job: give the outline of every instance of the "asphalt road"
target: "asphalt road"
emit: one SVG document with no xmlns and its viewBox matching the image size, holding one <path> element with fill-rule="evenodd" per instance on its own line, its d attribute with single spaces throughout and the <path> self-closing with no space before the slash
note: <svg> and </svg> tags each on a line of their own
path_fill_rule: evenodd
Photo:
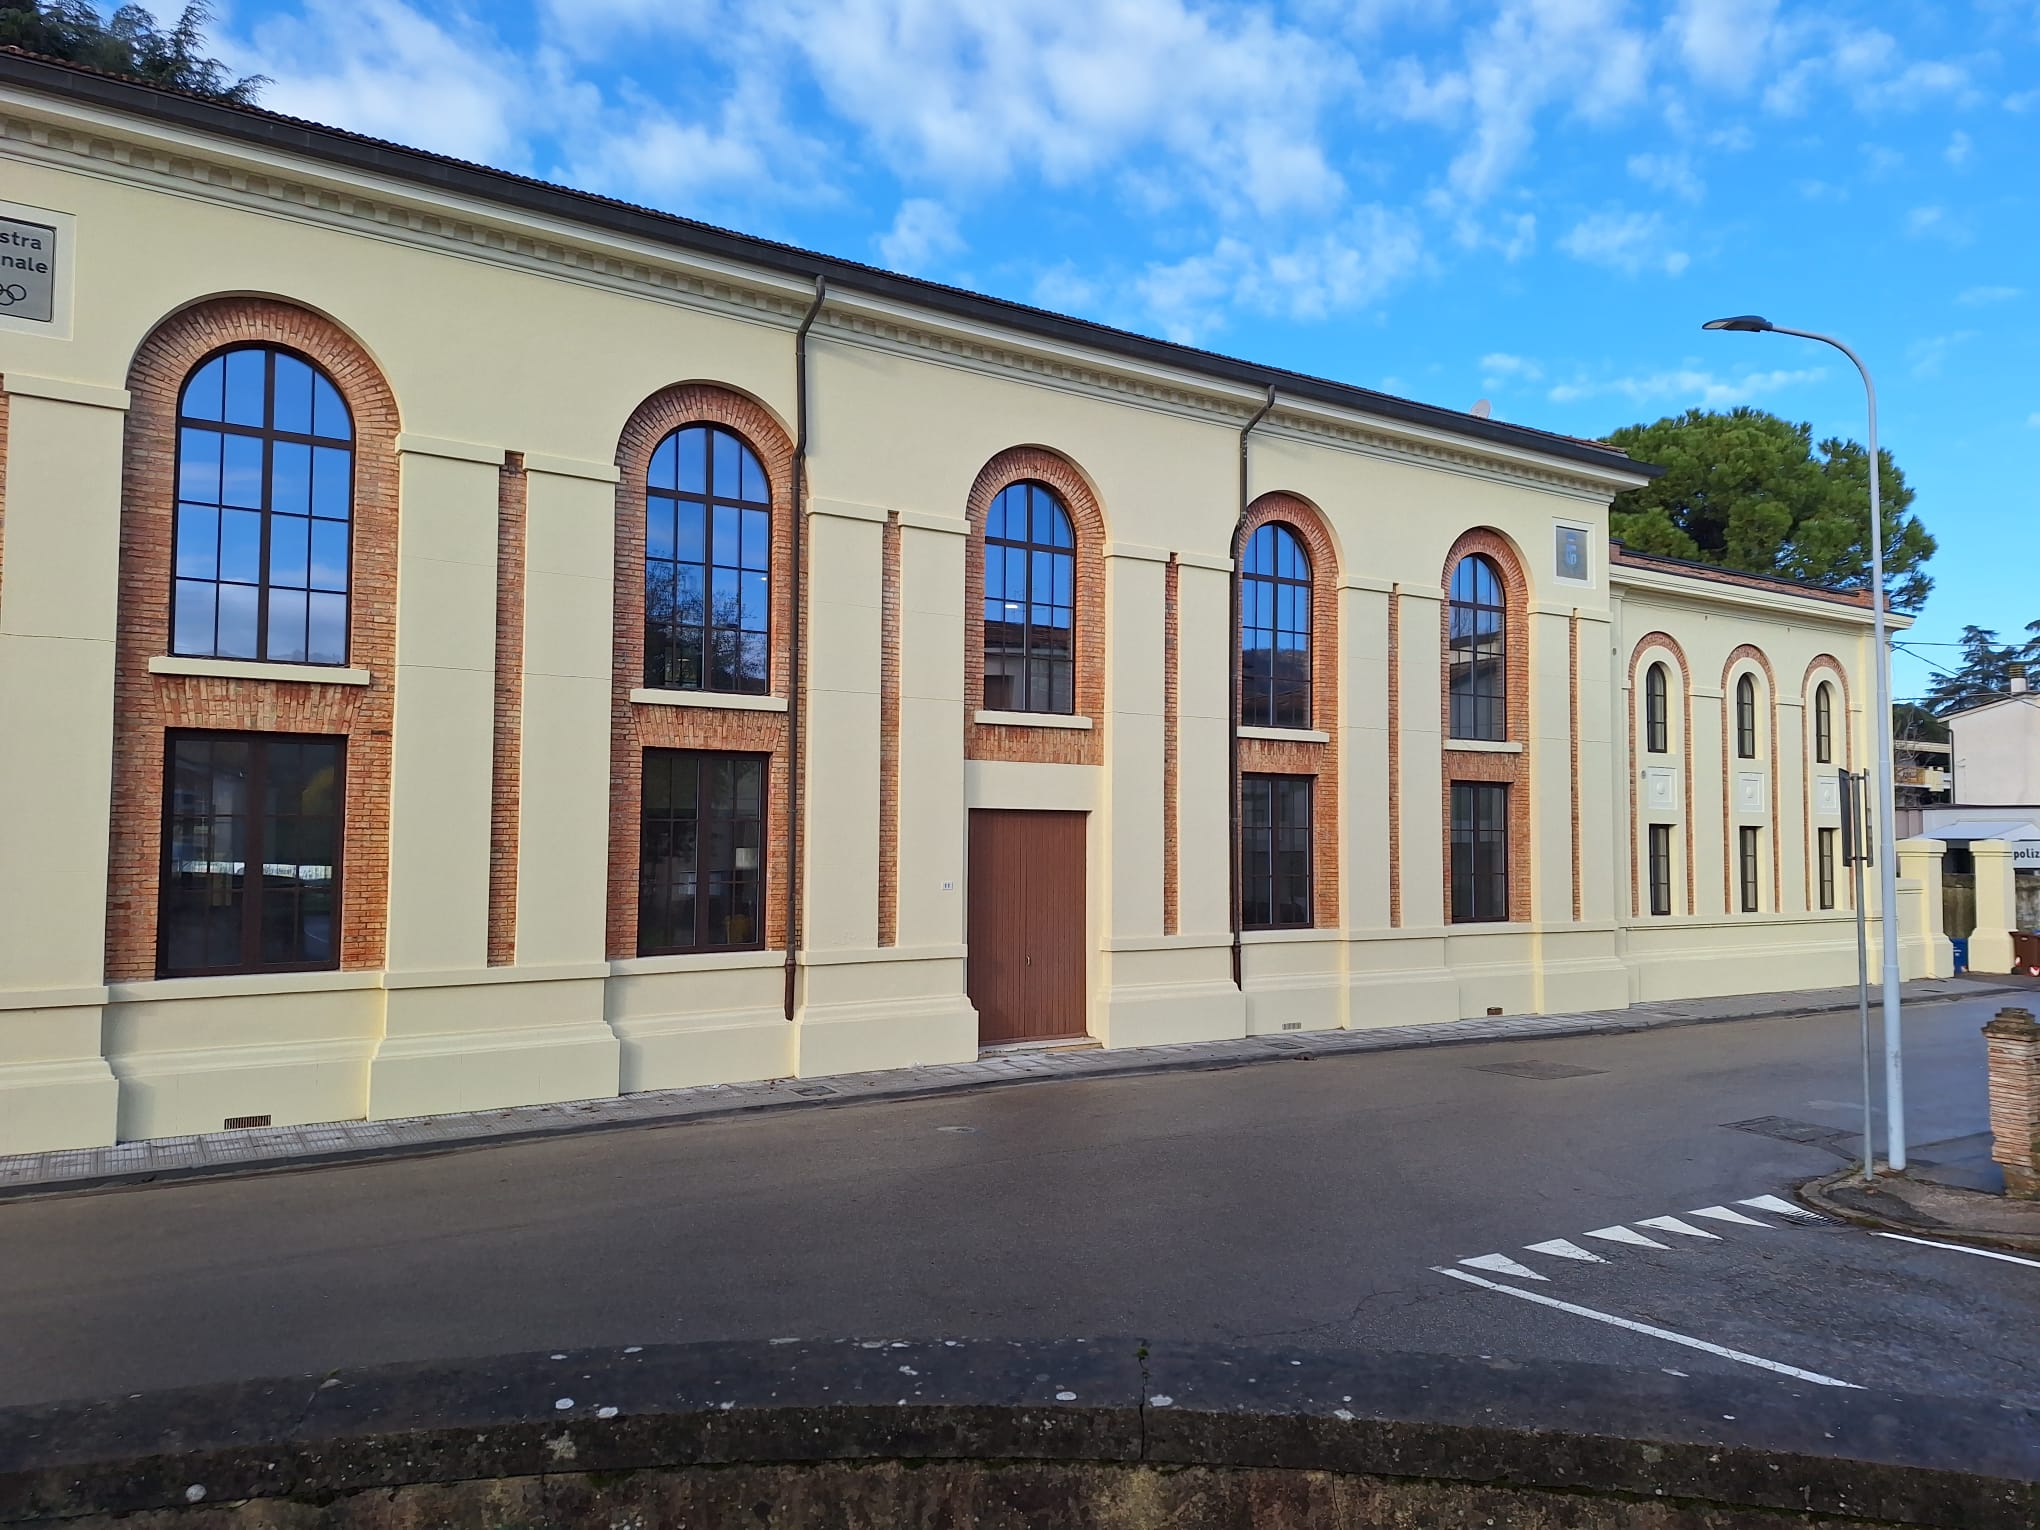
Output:
<svg viewBox="0 0 2040 1530">
<path fill-rule="evenodd" d="M 2040 1403 L 2040 1267 L 1907 1243 L 1742 1204 L 1838 1166 L 1854 1139 L 1826 1148 L 1725 1124 L 1770 1117 L 1846 1133 L 1861 1121 L 1853 1014 L 1294 1061 L 1204 1072 L 995 1088 L 976 1094 L 633 1130 L 415 1159 L 0 1204 L 0 1405 L 370 1364 L 588 1346 L 785 1337 L 1016 1338 L 1107 1335 L 1434 1352 L 1748 1375 L 1780 1368 L 1879 1389 Z M 1907 1092 L 1920 1153 L 1986 1125 L 1980 1026 L 1995 1005 L 1982 1000 L 1910 1012 Z M 1457 1262 L 1498 1253 L 1543 1278 Z M 1562 1238 L 1601 1262 L 1525 1249 Z M 1589 1236 L 1619 1225 L 1661 1247 Z M 1712 1238 L 1643 1223 L 1669 1215 Z M 1693 1216 L 1718 1207 L 1751 1220 Z"/>
</svg>

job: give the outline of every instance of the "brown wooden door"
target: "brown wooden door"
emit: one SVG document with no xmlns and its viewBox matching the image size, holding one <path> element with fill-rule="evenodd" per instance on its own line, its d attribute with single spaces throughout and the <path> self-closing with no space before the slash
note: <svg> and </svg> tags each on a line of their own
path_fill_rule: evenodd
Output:
<svg viewBox="0 0 2040 1530">
<path fill-rule="evenodd" d="M 980 1044 L 1077 1036 L 1086 1033 L 1086 814 L 1065 812 L 974 810 L 970 814 L 967 877 L 968 992 L 980 1015 Z"/>
</svg>

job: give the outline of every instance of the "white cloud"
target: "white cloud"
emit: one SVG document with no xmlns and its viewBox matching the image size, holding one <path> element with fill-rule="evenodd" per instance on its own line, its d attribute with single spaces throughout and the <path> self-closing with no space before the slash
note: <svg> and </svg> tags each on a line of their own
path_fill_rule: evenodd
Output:
<svg viewBox="0 0 2040 1530">
<path fill-rule="evenodd" d="M 2023 288 L 2001 285 L 1985 285 L 1967 288 L 1958 295 L 1956 301 L 1961 304 L 1972 306 L 1991 304 L 2012 300 L 2022 296 Z"/>
<path fill-rule="evenodd" d="M 1484 355 L 1479 363 L 1483 378 L 1483 386 L 1491 389 L 1517 381 L 1533 383 L 1543 379 L 1544 371 L 1542 365 L 1533 359 L 1506 353 L 1497 352 Z"/>
<path fill-rule="evenodd" d="M 826 146 L 790 126 L 772 81 L 754 75 L 700 110 L 682 116 L 633 85 L 622 87 L 614 103 L 597 98 L 563 131 L 568 159 L 558 176 L 579 187 L 663 203 L 697 215 L 704 200 L 730 196 L 746 204 L 796 197 L 821 203 L 841 196 L 827 179 Z"/>
<path fill-rule="evenodd" d="M 1911 208 L 1905 218 L 1905 231 L 1910 237 L 1935 239 L 1954 245 L 1963 245 L 1970 242 L 1970 235 L 1966 227 L 1950 216 L 1944 206 L 1928 204 Z"/>
<path fill-rule="evenodd" d="M 891 229 L 877 240 L 885 264 L 893 269 L 910 273 L 924 271 L 932 261 L 966 248 L 952 213 L 942 204 L 927 198 L 909 198 L 900 205 Z"/>
<path fill-rule="evenodd" d="M 2040 429 L 2040 411 L 2036 411 L 2029 415 L 2026 423 L 2029 428 L 2036 429 Z"/>
<path fill-rule="evenodd" d="M 1634 276 L 1651 269 L 1676 277 L 1691 263 L 1687 252 L 1670 247 L 1670 235 L 1662 214 L 1608 211 L 1592 215 L 1582 220 L 1559 241 L 1560 247 L 1579 259 Z"/>
<path fill-rule="evenodd" d="M 1956 60 L 1905 60 L 1896 39 L 1878 28 L 1857 26 L 1838 16 L 1807 20 L 1800 29 L 1803 41 L 1815 47 L 1775 72 L 1762 97 L 1767 109 L 1780 115 L 1796 115 L 1809 110 L 1815 90 L 1824 85 L 1844 92 L 1858 111 L 1872 115 L 1892 110 L 1909 111 L 1948 96 L 1965 103 L 1975 96 L 1969 68 Z"/>
<path fill-rule="evenodd" d="M 1704 197 L 1705 188 L 1693 169 L 1690 157 L 1684 153 L 1675 155 L 1643 153 L 1629 156 L 1625 166 L 1631 176 L 1645 185 L 1689 201 L 1698 202 Z"/>
<path fill-rule="evenodd" d="M 1967 163 L 1971 156 L 1973 146 L 1969 133 L 1956 129 L 1943 151 L 1943 158 L 1951 166 L 1959 168 Z"/>
<path fill-rule="evenodd" d="M 1079 270 L 1073 262 L 1064 261 L 1039 273 L 1032 284 L 1032 300 L 1037 306 L 1061 312 L 1084 312 L 1092 310 L 1100 299 L 1099 285 Z"/>
<path fill-rule="evenodd" d="M 1665 26 L 1690 73 L 1705 84 L 1729 90 L 1747 89 L 1773 50 L 1778 0 L 1682 0 Z"/>
<path fill-rule="evenodd" d="M 1309 321 L 1370 306 L 1421 265 L 1423 246 L 1417 225 L 1407 216 L 1376 205 L 1360 208 L 1337 229 L 1305 237 L 1280 249 L 1262 250 L 1234 236 L 1222 236 L 1209 252 L 1170 263 L 1152 263 L 1135 284 L 1141 302 L 1171 338 L 1187 342 L 1223 325 L 1225 309 L 1235 305 L 1275 317 Z"/>
<path fill-rule="evenodd" d="M 1788 388 L 1819 382 L 1825 375 L 1824 369 L 1775 370 L 1725 377 L 1711 371 L 1685 367 L 1644 374 L 1596 380 L 1581 379 L 1553 386 L 1546 395 L 1553 403 L 1568 403 L 1596 397 L 1617 396 L 1639 406 L 1672 399 L 1685 406 L 1720 408 L 1746 403 Z"/>
<path fill-rule="evenodd" d="M 1977 331 L 1963 330 L 1918 340 L 1908 347 L 1907 353 L 1912 377 L 1923 380 L 1935 378 L 1941 375 L 1944 363 L 1954 349 L 1976 337 Z"/>
<path fill-rule="evenodd" d="M 516 167 L 526 164 L 528 134 L 559 118 L 568 92 L 562 81 L 502 45 L 493 34 L 458 14 L 436 21 L 399 0 L 309 0 L 300 15 L 276 15 L 258 22 L 244 41 L 222 33 L 221 49 L 233 66 L 270 76 L 261 104 L 272 110 L 463 158 Z"/>
<path fill-rule="evenodd" d="M 2007 96 L 2002 103 L 2005 109 L 2015 114 L 2023 114 L 2040 107 L 2040 89 L 2031 89 Z"/>
</svg>

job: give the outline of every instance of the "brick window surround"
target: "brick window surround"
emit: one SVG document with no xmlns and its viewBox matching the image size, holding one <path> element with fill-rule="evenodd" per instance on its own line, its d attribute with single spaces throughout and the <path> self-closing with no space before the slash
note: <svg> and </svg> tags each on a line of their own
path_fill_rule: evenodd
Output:
<svg viewBox="0 0 2040 1530">
<path fill-rule="evenodd" d="M 1509 922 L 1527 922 L 1533 918 L 1531 835 L 1531 780 L 1527 750 L 1530 730 L 1529 588 L 1520 554 L 1510 539 L 1489 528 L 1476 528 L 1458 537 L 1444 562 L 1440 583 L 1449 598 L 1441 603 L 1439 638 L 1439 706 L 1443 738 L 1440 843 L 1445 886 L 1440 918 L 1451 925 L 1451 789 L 1454 781 L 1509 783 Z M 1482 554 L 1491 560 L 1500 576 L 1504 592 L 1506 742 L 1524 746 L 1521 753 L 1455 748 L 1450 735 L 1450 592 L 1453 574 L 1461 559 Z"/>
<path fill-rule="evenodd" d="M 1642 696 L 1645 673 L 1651 663 L 1663 663 L 1676 696 L 1668 699 L 1668 723 L 1674 712 L 1678 720 L 1672 746 L 1680 761 L 1683 808 L 1681 830 L 1685 868 L 1685 913 L 1697 913 L 1694 859 L 1692 704 L 1690 667 L 1683 647 L 1669 634 L 1656 630 L 1642 637 L 1632 650 L 1628 671 L 1629 821 L 1633 838 L 1630 857 L 1631 915 L 1642 918 L 1644 885 L 1643 870 L 1648 844 L 1648 826 L 1641 808 L 1641 774 L 1650 762 L 1666 758 L 1647 751 Z"/>
<path fill-rule="evenodd" d="M 170 729 L 335 735 L 347 739 L 340 958 L 343 970 L 375 969 L 384 965 L 389 847 L 390 739 L 394 692 L 399 417 L 393 393 L 368 353 L 334 322 L 298 306 L 265 297 L 227 297 L 200 302 L 163 321 L 141 344 L 130 367 L 124 442 L 106 971 L 110 982 L 156 977 L 165 737 Z M 185 380 L 211 353 L 239 343 L 278 346 L 313 362 L 333 381 L 354 417 L 355 459 L 349 626 L 349 666 L 370 672 L 368 685 L 151 674 L 149 660 L 169 653 L 178 402 Z"/>
<path fill-rule="evenodd" d="M 738 434 L 755 453 L 770 483 L 771 530 L 769 695 L 787 699 L 791 678 L 792 552 L 795 518 L 792 500 L 792 438 L 777 418 L 756 400 L 725 387 L 701 382 L 666 387 L 637 406 L 620 435 L 615 461 L 620 472 L 617 488 L 607 944 L 611 960 L 637 956 L 643 750 L 654 748 L 769 755 L 764 890 L 766 947 L 784 950 L 788 793 L 788 714 L 702 706 L 631 702 L 630 692 L 644 686 L 644 599 L 647 472 L 653 450 L 670 432 L 692 424 L 721 425 Z M 688 693 L 712 702 L 715 693 Z"/>
<path fill-rule="evenodd" d="M 1296 494 L 1275 490 L 1254 499 L 1241 523 L 1234 550 L 1236 568 L 1253 533 L 1266 523 L 1279 522 L 1299 536 L 1311 564 L 1311 731 L 1329 735 L 1329 742 L 1300 739 L 1241 738 L 1239 749 L 1241 774 L 1297 775 L 1314 777 L 1312 841 L 1313 878 L 1312 907 L 1314 928 L 1338 928 L 1341 919 L 1339 654 L 1338 555 L 1328 524 L 1316 506 Z M 1228 662 L 1239 663 L 1240 633 L 1234 631 Z"/>
<path fill-rule="evenodd" d="M 1848 675 L 1837 658 L 1824 652 L 1809 662 L 1801 682 L 1803 728 L 1802 827 L 1804 837 L 1808 911 L 1816 910 L 1815 894 L 1817 830 L 1812 809 L 1813 782 L 1816 776 L 1854 768 L 1854 742 Z M 1825 679 L 1832 684 L 1835 695 L 1834 729 L 1837 748 L 1830 751 L 1834 758 L 1822 765 L 1815 758 L 1814 710 L 1816 688 Z M 1836 908 L 1853 909 L 1854 878 L 1838 874 Z"/>
<path fill-rule="evenodd" d="M 967 759 L 1096 765 L 1104 763 L 1105 685 L 1105 524 L 1100 502 L 1088 479 L 1064 456 L 1039 446 L 1016 446 L 997 454 L 980 470 L 966 500 L 969 536 L 966 554 L 964 754 Z M 992 501 L 1006 486 L 1025 481 L 1039 482 L 1053 490 L 1069 513 L 1076 545 L 1074 576 L 1075 715 L 1091 720 L 1089 730 L 978 723 L 974 714 L 983 708 L 985 654 L 983 624 L 986 517 Z"/>
<path fill-rule="evenodd" d="M 1722 752 L 1723 912 L 1742 913 L 1736 874 L 1740 851 L 1733 797 L 1736 771 L 1761 766 L 1768 777 L 1768 815 L 1762 825 L 1767 829 L 1771 866 L 1772 900 L 1768 912 L 1783 912 L 1780 836 L 1780 785 L 1778 775 L 1778 691 L 1773 667 L 1764 652 L 1754 645 L 1741 644 L 1728 655 L 1721 675 Z M 1759 747 L 1756 760 L 1746 761 L 1736 754 L 1736 684 L 1743 673 L 1755 674 L 1763 692 L 1759 700 Z"/>
</svg>

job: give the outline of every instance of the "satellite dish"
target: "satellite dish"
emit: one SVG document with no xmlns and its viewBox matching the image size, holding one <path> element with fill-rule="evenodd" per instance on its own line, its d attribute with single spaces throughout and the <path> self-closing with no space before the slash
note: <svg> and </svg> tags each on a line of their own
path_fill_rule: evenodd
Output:
<svg viewBox="0 0 2040 1530">
<path fill-rule="evenodd" d="M 1487 399 L 1483 398 L 1476 401 L 1470 412 L 1475 418 L 1488 419 L 1491 415 L 1491 402 Z"/>
</svg>

